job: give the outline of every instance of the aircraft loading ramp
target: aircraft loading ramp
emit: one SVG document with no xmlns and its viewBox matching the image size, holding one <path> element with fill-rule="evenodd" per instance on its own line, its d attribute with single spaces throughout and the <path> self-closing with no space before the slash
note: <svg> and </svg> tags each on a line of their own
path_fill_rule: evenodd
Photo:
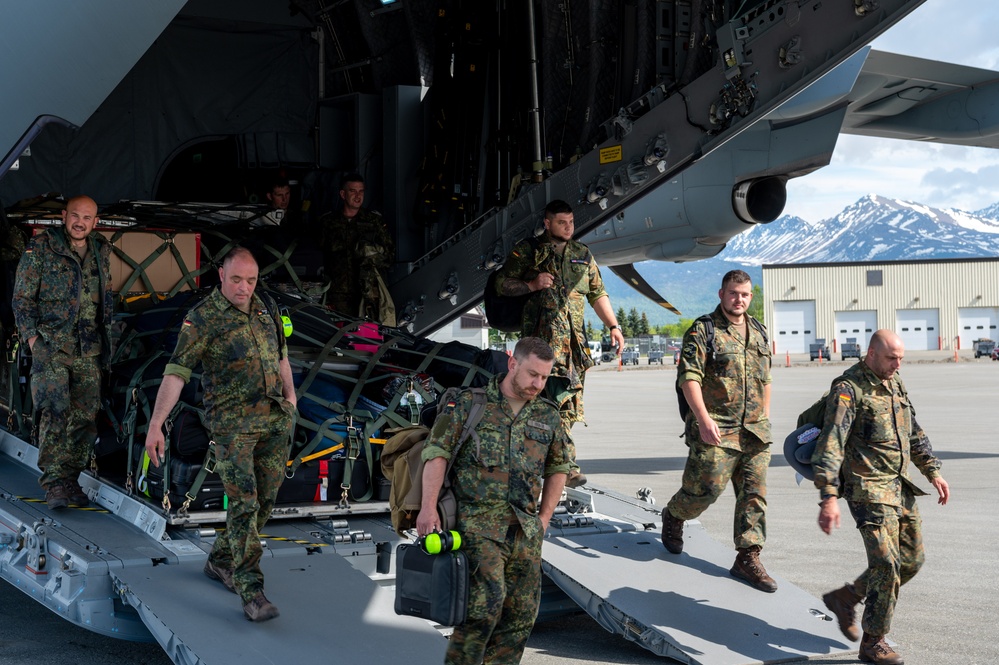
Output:
<svg viewBox="0 0 999 665">
<path fill-rule="evenodd" d="M 177 665 L 270 664 L 291 659 L 329 663 L 388 662 L 439 665 L 447 645 L 443 635 L 426 621 L 394 615 L 392 548 L 398 542 L 385 515 L 354 515 L 348 520 L 274 519 L 266 526 L 264 567 L 268 596 L 281 610 L 280 618 L 251 628 L 242 615 L 238 598 L 201 573 L 215 529 L 167 527 L 157 510 L 86 474 L 80 478 L 97 507 L 50 512 L 44 504 L 33 447 L 4 432 L 0 444 L 0 577 L 72 623 L 112 637 L 142 641 L 155 640 Z M 818 600 L 775 575 L 781 588 L 774 594 L 761 593 L 729 575 L 732 548 L 713 541 L 696 521 L 686 525 L 684 554 L 667 554 L 659 539 L 659 510 L 649 502 L 590 487 L 570 490 L 551 523 L 543 551 L 543 567 L 550 580 L 603 627 L 660 655 L 686 664 L 733 665 L 795 661 L 852 651 Z M 571 610 L 573 605 L 563 597 L 558 610 Z"/>
<path fill-rule="evenodd" d="M 607 630 L 659 654 L 689 665 L 743 665 L 805 660 L 816 657 L 856 651 L 856 646 L 846 641 L 821 601 L 769 571 L 780 586 L 775 594 L 760 592 L 729 574 L 735 551 L 711 538 L 698 522 L 686 522 L 683 554 L 669 554 L 661 544 L 658 512 L 633 505 L 627 520 L 639 519 L 642 511 L 656 521 L 646 530 L 635 530 L 626 522 L 596 519 L 590 529 L 563 529 L 561 536 L 553 529 L 544 545 L 543 570 L 569 596 Z M 598 512 L 612 512 L 630 499 L 599 491 L 593 496 Z"/>
</svg>

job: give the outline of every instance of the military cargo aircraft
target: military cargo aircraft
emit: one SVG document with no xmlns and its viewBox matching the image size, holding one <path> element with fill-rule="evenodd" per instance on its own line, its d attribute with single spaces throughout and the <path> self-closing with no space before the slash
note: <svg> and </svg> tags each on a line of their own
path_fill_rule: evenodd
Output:
<svg viewBox="0 0 999 665">
<path fill-rule="evenodd" d="M 603 263 L 662 306 L 671 307 L 632 266 L 642 260 L 688 261 L 712 257 L 741 230 L 777 219 L 786 201 L 786 182 L 828 165 L 840 132 L 996 147 L 995 73 L 870 51 L 869 42 L 920 5 L 922 0 L 525 0 L 495 3 L 452 0 L 246 0 L 242 2 L 98 0 L 90 3 L 6 3 L 0 31 L 0 77 L 6 102 L 0 109 L 0 195 L 14 223 L 28 229 L 52 222 L 54 193 L 87 193 L 102 204 L 103 230 L 120 245 L 119 382 L 107 408 L 97 468 L 80 479 L 98 509 L 53 515 L 40 505 L 30 403 L 17 353 L 5 358 L 7 424 L 0 443 L 0 576 L 71 622 L 118 638 L 157 640 L 176 663 L 232 662 L 270 662 L 286 655 L 289 640 L 303 659 L 441 662 L 444 638 L 426 622 L 391 612 L 395 543 L 374 469 L 381 429 L 407 423 L 406 406 L 449 383 L 471 385 L 498 368 L 490 355 L 451 355 L 419 338 L 480 301 L 486 278 L 517 241 L 537 231 L 546 201 L 560 197 L 574 204 L 577 232 Z M 303 494 L 274 510 L 264 571 L 288 595 L 280 633 L 241 631 L 225 596 L 205 593 L 200 571 L 216 525 L 224 519 L 224 498 L 210 491 L 171 492 L 170 478 L 152 478 L 142 464 L 140 420 L 177 311 L 210 284 L 213 263 L 229 242 L 257 240 L 274 293 L 291 314 L 300 394 L 307 395 L 326 378 L 344 392 L 314 395 L 331 413 L 303 427 L 294 478 L 311 454 L 351 443 L 350 427 L 363 432 L 352 464 L 368 471 L 322 495 L 323 481 L 307 477 Z M 783 588 L 781 616 L 759 617 L 766 625 L 797 637 L 789 644 L 745 632 L 720 645 L 662 616 L 636 584 L 665 579 L 681 591 L 690 581 L 646 551 L 657 542 L 659 512 L 651 501 L 587 488 L 568 491 L 545 547 L 545 616 L 582 607 L 609 630 L 679 662 L 742 663 L 772 659 L 774 643 L 790 658 L 847 650 L 830 621 L 816 621 L 809 595 Z M 396 262 L 388 281 L 401 325 L 372 332 L 366 322 L 323 308 L 312 295 L 318 218 L 337 206 L 339 175 L 354 170 L 366 177 L 368 205 L 380 210 L 396 241 Z M 266 237 L 250 230 L 253 221 L 275 213 L 259 199 L 267 183 L 280 176 L 293 182 L 293 208 Z M 318 608 L 329 607 L 347 640 L 316 639 L 330 623 Z M 708 562 L 718 551 L 696 529 L 691 549 Z M 717 597 L 735 613 L 753 615 L 752 598 Z M 165 285 L 153 271 L 154 253 L 174 258 Z M 137 325 L 151 313 L 167 314 L 151 327 Z"/>
</svg>

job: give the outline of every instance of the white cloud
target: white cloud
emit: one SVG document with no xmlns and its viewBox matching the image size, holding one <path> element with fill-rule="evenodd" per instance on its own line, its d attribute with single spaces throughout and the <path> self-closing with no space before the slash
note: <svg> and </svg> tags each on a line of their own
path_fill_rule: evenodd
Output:
<svg viewBox="0 0 999 665">
<path fill-rule="evenodd" d="M 789 181 L 786 213 L 816 222 L 833 216 L 868 193 L 924 203 L 936 207 L 972 210 L 981 209 L 998 201 L 999 151 L 995 150 L 841 135 L 831 165 L 808 176 Z M 994 34 L 999 28 L 999 3 L 974 3 L 973 10 L 953 0 L 929 0 L 873 43 L 875 49 L 999 71 L 999 48 Z"/>
</svg>

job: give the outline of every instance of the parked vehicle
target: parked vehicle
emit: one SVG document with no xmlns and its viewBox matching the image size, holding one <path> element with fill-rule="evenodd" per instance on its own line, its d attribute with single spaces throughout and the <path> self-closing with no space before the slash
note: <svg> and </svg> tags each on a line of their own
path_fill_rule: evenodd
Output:
<svg viewBox="0 0 999 665">
<path fill-rule="evenodd" d="M 975 358 L 978 358 L 982 356 L 987 356 L 991 357 L 996 348 L 996 343 L 994 340 L 987 338 L 981 338 L 974 341 L 973 346 Z"/>
<path fill-rule="evenodd" d="M 664 358 L 665 352 L 658 347 L 654 347 L 649 351 L 648 358 L 648 364 L 651 364 L 655 362 L 662 364 L 664 363 Z"/>
<path fill-rule="evenodd" d="M 639 362 L 639 350 L 634 347 L 629 347 L 624 350 L 621 355 L 621 362 L 626 365 L 631 364 L 637 365 Z"/>
<path fill-rule="evenodd" d="M 809 345 L 810 360 L 815 360 L 821 356 L 823 359 L 827 360 L 831 359 L 829 349 L 824 338 L 816 338 L 815 342 Z"/>
<path fill-rule="evenodd" d="M 861 346 L 856 342 L 856 338 L 847 338 L 845 342 L 841 346 L 841 359 L 845 360 L 850 357 L 860 359 L 861 357 Z"/>
<path fill-rule="evenodd" d="M 603 355 L 601 342 L 597 341 L 589 341 L 588 344 L 590 355 L 595 365 L 599 365 L 602 361 Z"/>
</svg>

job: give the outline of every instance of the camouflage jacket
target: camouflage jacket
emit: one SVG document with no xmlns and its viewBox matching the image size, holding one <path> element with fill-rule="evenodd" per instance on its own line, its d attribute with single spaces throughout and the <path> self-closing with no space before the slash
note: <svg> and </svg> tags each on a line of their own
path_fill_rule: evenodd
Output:
<svg viewBox="0 0 999 665">
<path fill-rule="evenodd" d="M 82 262 L 70 246 L 64 227 L 60 226 L 44 230 L 30 239 L 18 266 L 12 305 L 20 338 L 26 343 L 29 338 L 37 335 L 49 351 L 61 351 L 71 357 L 99 355 L 102 367 L 109 365 L 111 352 L 110 328 L 113 312 L 113 297 L 110 273 L 111 244 L 101 234 L 94 232 L 88 237 L 89 253 L 88 260 Z M 94 303 L 95 319 L 91 325 L 80 317 L 81 307 L 89 307 L 84 301 L 87 277 L 98 285 L 98 301 Z M 84 276 L 83 267 L 88 264 L 96 267 L 97 275 Z"/>
<path fill-rule="evenodd" d="M 533 292 L 524 308 L 521 336 L 538 336 L 550 344 L 556 356 L 552 376 L 569 377 L 569 388 L 578 388 L 581 384 L 580 376 L 594 364 L 589 353 L 585 331 L 584 312 L 586 302 L 593 303 L 607 295 L 598 267 L 587 246 L 573 240 L 568 242 L 561 257 L 550 242 L 543 242 L 535 249 L 529 240 L 525 239 L 515 245 L 496 278 L 498 292 L 506 278 L 530 282 L 541 273 L 547 272 L 554 276 L 553 287 Z"/>
<path fill-rule="evenodd" d="M 394 242 L 380 214 L 361 208 L 353 218 L 348 219 L 337 213 L 330 213 L 320 218 L 321 244 L 324 256 L 327 278 L 335 282 L 338 276 L 352 276 L 355 281 L 364 261 L 376 269 L 384 271 L 390 267 L 394 259 Z"/>
<path fill-rule="evenodd" d="M 250 314 L 245 314 L 227 300 L 217 287 L 201 302 L 191 309 L 183 322 L 176 347 L 163 375 L 176 375 L 188 382 L 194 368 L 201 362 L 207 425 L 214 436 L 239 432 L 263 431 L 267 428 L 272 408 L 276 406 L 290 413 L 292 408 L 283 395 L 279 361 L 288 356 L 284 335 L 279 335 L 274 312 L 269 309 L 258 293 L 253 293 Z"/>
<path fill-rule="evenodd" d="M 928 480 L 939 476 L 940 462 L 934 455 L 929 441 L 915 419 L 915 413 L 904 386 L 897 374 L 883 383 L 862 360 L 833 382 L 828 399 L 823 429 L 817 440 L 812 462 L 815 473 L 814 483 L 823 495 L 839 495 L 851 501 L 899 506 L 902 502 L 903 486 L 908 486 L 916 496 L 927 494 L 913 484 L 908 475 L 910 459 Z"/>
<path fill-rule="evenodd" d="M 566 448 L 566 434 L 555 406 L 543 398 L 531 399 L 515 417 L 499 386 L 505 374 L 493 378 L 487 386 L 487 403 L 482 419 L 460 450 L 451 470 L 458 507 L 458 529 L 464 533 L 473 533 L 495 540 L 503 540 L 510 525 L 519 523 L 529 539 L 541 535 L 538 499 L 542 491 L 542 479 L 558 473 L 569 473 L 569 460 Z M 435 423 L 422 454 L 424 460 L 440 457 L 450 459 L 461 432 L 462 426 L 472 404 L 471 393 L 465 391 L 451 412 L 445 409 Z"/>
<path fill-rule="evenodd" d="M 764 398 L 765 386 L 771 383 L 771 351 L 764 336 L 747 320 L 746 325 L 749 335 L 748 344 L 738 327 L 730 322 L 719 306 L 710 314 L 715 328 L 713 353 L 709 350 L 704 324 L 696 322 L 685 332 L 677 371 L 679 382 L 694 381 L 700 384 L 704 403 L 711 417 L 717 423 L 721 437 L 721 447 L 741 451 L 740 439 L 743 429 L 765 444 L 772 443 L 770 422 L 767 416 Z M 696 419 L 692 414 L 687 417 L 686 430 L 688 435 L 696 439 L 700 436 Z"/>
</svg>

